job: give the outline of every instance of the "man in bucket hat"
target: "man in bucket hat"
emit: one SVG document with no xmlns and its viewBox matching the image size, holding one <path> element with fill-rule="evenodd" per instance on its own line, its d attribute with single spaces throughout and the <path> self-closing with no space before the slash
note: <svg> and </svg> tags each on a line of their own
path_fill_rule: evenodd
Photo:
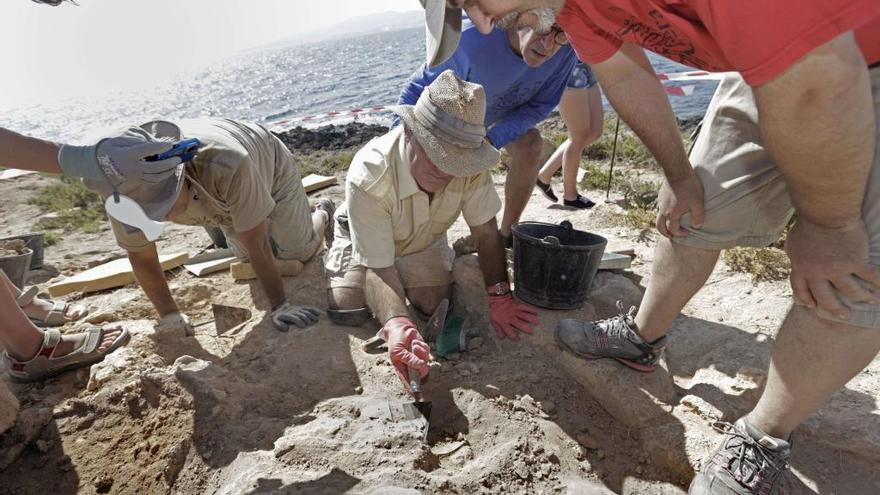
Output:
<svg viewBox="0 0 880 495">
<path fill-rule="evenodd" d="M 518 340 L 518 332 L 530 333 L 538 319 L 534 309 L 513 299 L 507 279 L 506 259 L 495 218 L 502 206 L 489 170 L 498 162 L 498 152 L 486 139 L 485 123 L 486 99 L 482 86 L 460 80 L 452 71 L 445 71 L 424 91 L 415 105 L 395 108 L 404 124 L 373 140 L 356 153 L 346 177 L 346 203 L 336 214 L 335 238 L 326 258 L 329 306 L 328 315 L 336 323 L 357 325 L 367 320 L 370 310 L 383 326 L 392 362 L 406 385 L 409 367 L 427 374 L 428 348 L 406 308 L 407 299 L 417 313 L 428 315 L 451 294 L 453 252 L 447 241 L 446 231 L 461 214 L 469 226 L 477 249 L 489 297 L 490 320 L 499 338 Z"/>
<path fill-rule="evenodd" d="M 319 314 L 316 309 L 297 306 L 288 301 L 281 278 L 290 260 L 307 261 L 319 250 L 334 209 L 331 200 L 320 200 L 313 213 L 302 185 L 299 171 L 285 145 L 262 126 L 223 119 L 205 118 L 177 122 L 155 121 L 127 129 L 124 133 L 146 141 L 179 141 L 185 138 L 198 138 L 202 144 L 195 158 L 179 165 L 168 177 L 157 181 L 125 177 L 111 185 L 105 180 L 84 180 L 86 186 L 107 198 L 115 192 L 135 200 L 152 220 L 221 228 L 235 254 L 248 262 L 264 289 L 272 309 L 272 320 L 278 330 L 287 331 L 292 324 L 303 328 L 316 322 Z M 159 314 L 159 328 L 164 331 L 192 333 L 192 326 L 188 318 L 181 313 L 167 285 L 154 242 L 149 241 L 141 231 L 110 218 L 118 245 L 127 251 L 135 276 Z"/>
</svg>

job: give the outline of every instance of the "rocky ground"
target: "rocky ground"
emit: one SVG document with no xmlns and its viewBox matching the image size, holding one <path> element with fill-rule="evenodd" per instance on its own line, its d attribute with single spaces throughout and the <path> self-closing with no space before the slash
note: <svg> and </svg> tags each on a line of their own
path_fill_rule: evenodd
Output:
<svg viewBox="0 0 880 495">
<path fill-rule="evenodd" d="M 611 249 L 633 247 L 638 255 L 631 271 L 599 273 L 585 307 L 574 311 L 543 311 L 535 334 L 517 343 L 496 340 L 486 329 L 487 312 L 476 257 L 461 255 L 455 263 L 456 310 L 484 332 L 464 354 L 437 363 L 424 390 L 435 406 L 426 443 L 420 436 L 419 423 L 389 413 L 391 405 L 408 401 L 385 356 L 362 352 L 359 345 L 377 331 L 374 323 L 360 328 L 338 327 L 326 320 L 305 331 L 278 333 L 266 318 L 267 303 L 257 283 L 234 283 L 226 272 L 199 279 L 180 269 L 169 273 L 169 284 L 183 309 L 196 323 L 210 318 L 210 303 L 254 306 L 255 320 L 242 328 L 221 334 L 211 324 L 199 327 L 195 337 L 156 334 L 151 305 L 136 285 L 73 299 L 93 307 L 93 322 L 120 320 L 134 333 L 131 343 L 99 365 L 37 385 L 0 385 L 0 389 L 0 494 L 135 493 L 223 494 L 334 493 L 574 493 L 680 494 L 720 436 L 710 426 L 717 420 L 732 421 L 750 409 L 763 385 L 775 330 L 789 306 L 790 291 L 785 281 L 754 284 L 749 275 L 733 273 L 721 262 L 710 280 L 675 323 L 663 369 L 645 376 L 612 362 L 584 362 L 558 350 L 551 334 L 559 318 L 600 318 L 614 315 L 616 301 L 637 305 L 651 270 L 653 233 L 620 226 L 617 204 L 602 204 L 589 214 L 564 210 L 535 193 L 523 219 L 557 222 L 567 218 L 577 227 L 607 236 Z M 797 432 L 791 473 L 786 476 L 783 493 L 880 494 L 880 425 L 878 407 L 880 360 L 876 360 Z M 31 275 L 39 285 L 122 255 L 107 229 L 95 234 L 65 233 L 60 243 L 46 249 L 46 268 Z M 30 231 L 43 213 L 25 201 L 55 179 L 30 176 L 0 183 L 0 236 Z M 285 279 L 287 293 L 298 302 L 323 307 L 325 286 L 319 261 L 312 261 L 299 276 Z M 161 252 L 197 252 L 210 242 L 200 229 L 171 226 L 160 243 Z M 342 200 L 343 188 L 337 185 L 316 194 Z M 468 234 L 464 223 L 453 227 L 450 242 Z M 288 136 L 287 142 L 320 142 L 305 134 Z M 503 193 L 503 176 L 497 176 L 498 190 Z M 343 127 L 340 148 L 348 147 Z M 16 400 L 20 410 L 13 421 Z"/>
</svg>

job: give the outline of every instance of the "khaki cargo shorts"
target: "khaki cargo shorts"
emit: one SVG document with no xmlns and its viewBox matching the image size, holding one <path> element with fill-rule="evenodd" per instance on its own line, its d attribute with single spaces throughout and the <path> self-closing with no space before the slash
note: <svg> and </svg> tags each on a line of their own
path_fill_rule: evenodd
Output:
<svg viewBox="0 0 880 495">
<path fill-rule="evenodd" d="M 705 116 L 702 129 L 689 158 L 703 185 L 705 193 L 706 218 L 700 230 L 691 229 L 689 215 L 682 216 L 682 225 L 690 231 L 688 236 L 674 239 L 677 243 L 703 249 L 718 250 L 739 246 L 764 247 L 778 240 L 795 211 L 784 180 L 770 154 L 765 148 L 758 122 L 758 114 L 752 91 L 739 75 L 729 75 L 722 80 Z M 863 219 L 870 235 L 870 257 L 872 264 L 880 266 L 880 153 L 876 153 L 863 207 Z M 880 328 L 880 308 L 868 304 L 854 303 L 840 296 L 851 312 L 848 324 L 870 328 Z M 878 135 L 875 140 L 880 144 L 880 68 L 873 68 L 871 72 L 874 105 L 878 123 Z M 832 320 L 836 318 L 820 310 L 819 315 Z"/>
<path fill-rule="evenodd" d="M 300 172 L 287 148 L 276 137 L 275 142 L 275 158 L 281 162 L 279 166 L 292 170 L 286 185 L 280 188 L 282 192 L 274 197 L 276 204 L 267 221 L 267 228 L 272 248 L 276 258 L 306 262 L 314 256 L 320 247 L 322 239 L 314 231 L 311 215 L 312 211 L 307 195 L 303 187 Z M 247 259 L 246 251 L 235 232 L 230 228 L 222 227 L 229 246 L 238 258 Z"/>
<path fill-rule="evenodd" d="M 448 285 L 453 282 L 452 269 L 455 255 L 445 234 L 425 250 L 396 258 L 395 265 L 405 288 L 435 287 Z M 366 267 L 352 262 L 352 244 L 348 227 L 348 220 L 344 211 L 337 211 L 333 243 L 325 257 L 325 266 L 329 288 L 365 288 Z"/>
</svg>

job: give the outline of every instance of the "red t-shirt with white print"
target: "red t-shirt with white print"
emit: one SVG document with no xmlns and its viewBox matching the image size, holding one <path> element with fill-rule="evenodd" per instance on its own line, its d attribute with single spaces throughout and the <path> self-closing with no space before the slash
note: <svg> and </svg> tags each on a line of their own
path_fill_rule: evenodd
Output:
<svg viewBox="0 0 880 495">
<path fill-rule="evenodd" d="M 868 65 L 880 62 L 880 0 L 567 0 L 557 21 L 565 30 L 580 59 L 589 64 L 601 63 L 611 57 L 625 41 L 634 43 L 679 63 L 707 71 L 739 71 L 749 85 L 758 86 L 774 78 L 813 49 L 848 31 L 853 31 Z"/>
</svg>

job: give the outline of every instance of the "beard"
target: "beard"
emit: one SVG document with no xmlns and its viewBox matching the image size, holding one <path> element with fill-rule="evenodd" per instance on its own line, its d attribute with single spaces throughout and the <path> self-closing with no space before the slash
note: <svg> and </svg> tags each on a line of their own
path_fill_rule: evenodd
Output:
<svg viewBox="0 0 880 495">
<path fill-rule="evenodd" d="M 503 16 L 495 22 L 495 27 L 504 30 L 515 27 L 521 16 L 525 14 L 530 14 L 535 16 L 537 22 L 533 28 L 534 31 L 541 33 L 549 31 L 555 23 L 558 12 L 554 9 L 549 7 L 544 7 L 521 12 L 513 12 Z"/>
</svg>

